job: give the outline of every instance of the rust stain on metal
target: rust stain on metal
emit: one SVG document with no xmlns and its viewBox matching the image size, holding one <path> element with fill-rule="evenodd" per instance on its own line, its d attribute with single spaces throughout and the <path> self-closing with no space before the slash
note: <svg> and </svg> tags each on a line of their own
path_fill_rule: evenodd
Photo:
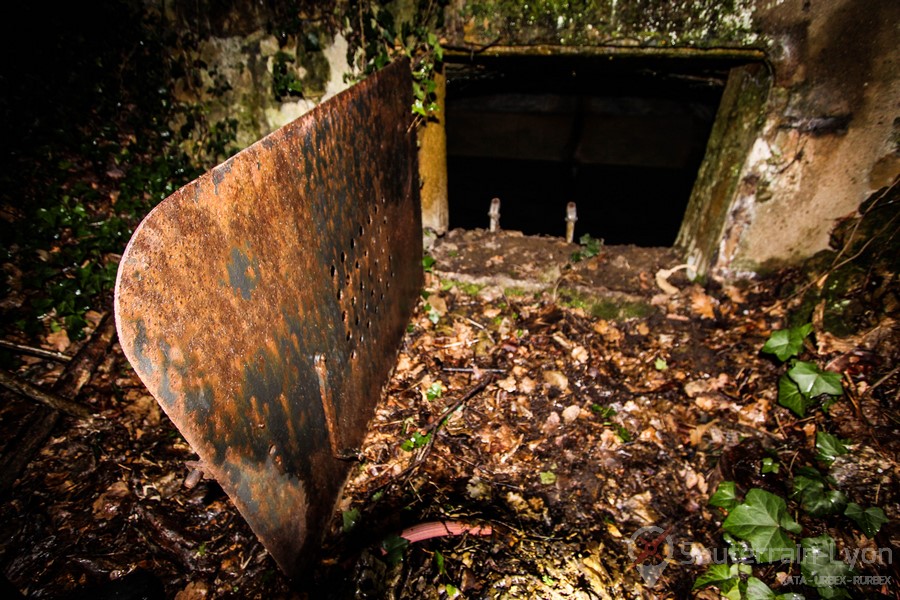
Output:
<svg viewBox="0 0 900 600">
<path fill-rule="evenodd" d="M 312 563 L 349 466 L 335 457 L 338 452 L 358 446 L 396 357 L 397 349 L 421 286 L 421 232 L 414 133 L 411 129 L 409 65 L 398 62 L 284 127 L 182 188 L 152 211 L 136 231 L 122 258 L 116 288 L 116 315 L 122 348 L 150 391 L 196 451 L 284 571 L 295 577 Z"/>
<path fill-rule="evenodd" d="M 316 354 L 314 361 L 314 365 L 318 379 L 320 393 L 325 421 L 333 454 L 340 457 L 348 447 L 343 445 L 341 441 L 338 423 L 338 419 L 335 410 L 334 401 L 329 387 L 326 360 L 322 354 Z"/>
</svg>

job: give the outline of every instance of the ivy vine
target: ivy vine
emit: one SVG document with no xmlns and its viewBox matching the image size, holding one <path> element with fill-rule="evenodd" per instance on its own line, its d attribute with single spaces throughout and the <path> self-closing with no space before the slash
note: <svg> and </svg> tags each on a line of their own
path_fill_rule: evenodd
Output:
<svg viewBox="0 0 900 600">
<path fill-rule="evenodd" d="M 360 79 L 382 68 L 397 58 L 406 57 L 411 61 L 414 100 L 411 109 L 418 119 L 427 120 L 435 117 L 439 109 L 436 93 L 437 86 L 435 78 L 443 61 L 443 50 L 437 33 L 443 24 L 443 11 L 449 0 L 419 0 L 411 11 L 395 12 L 388 6 L 382 6 L 371 0 L 349 0 L 344 18 L 344 24 L 349 36 L 348 62 L 361 76 L 351 78 Z"/>
</svg>

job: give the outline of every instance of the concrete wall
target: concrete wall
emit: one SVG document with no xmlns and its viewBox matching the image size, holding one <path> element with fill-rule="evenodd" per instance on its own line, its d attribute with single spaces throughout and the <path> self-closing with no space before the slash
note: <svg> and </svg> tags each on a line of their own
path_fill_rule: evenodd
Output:
<svg viewBox="0 0 900 600">
<path fill-rule="evenodd" d="M 685 224 L 678 242 L 699 272 L 725 277 L 738 276 L 802 259 L 825 247 L 836 219 L 854 211 L 870 193 L 892 182 L 900 172 L 900 30 L 900 2 L 893 0 L 584 0 L 450 0 L 442 42 L 450 51 L 487 53 L 554 52 L 758 57 L 766 62 L 772 83 L 762 103 L 750 102 L 760 114 L 744 117 L 745 125 L 754 127 L 743 151 L 708 155 L 720 175 L 699 180 L 692 201 L 697 218 Z M 200 80 L 178 82 L 180 97 L 204 103 L 213 118 L 237 118 L 240 145 L 247 145 L 345 88 L 347 44 L 332 7 L 310 0 L 287 12 L 248 0 L 204 0 L 191 9 L 171 0 L 148 2 L 197 41 L 186 49 L 202 64 Z M 294 58 L 287 66 L 304 91 L 302 96 L 275 98 L 272 93 L 273 72 L 279 51 Z M 446 222 L 446 202 L 439 191 L 425 214 L 425 223 Z M 720 206 L 709 207 L 702 198 L 712 195 L 702 186 L 719 185 Z M 286 19 L 294 19 L 291 33 L 278 26 Z M 218 86 L 227 90 L 219 96 L 208 91 Z M 733 178 L 723 187 L 721 177 Z"/>
<path fill-rule="evenodd" d="M 349 86 L 345 76 L 353 74 L 347 60 L 348 42 L 339 29 L 334 5 L 313 0 L 303 0 L 287 3 L 267 3 L 251 0 L 198 0 L 194 2 L 179 2 L 175 0 L 145 0 L 146 11 L 156 15 L 172 37 L 171 51 L 182 54 L 191 68 L 174 82 L 176 101 L 202 106 L 212 122 L 233 119 L 237 121 L 237 145 L 245 147 L 305 113 Z M 283 80 L 292 82 L 295 89 L 279 96 L 274 87 L 278 71 Z"/>
<path fill-rule="evenodd" d="M 890 0 L 835 0 L 828 2 L 804 2 L 797 0 L 758 10 L 755 17 L 765 34 L 774 77 L 762 130 L 746 160 L 742 180 L 747 183 L 744 197 L 737 197 L 721 246 L 731 245 L 730 252 L 721 251 L 713 267 L 726 275 L 805 258 L 828 245 L 828 235 L 838 218 L 853 212 L 873 191 L 890 184 L 900 172 L 900 3 Z"/>
<path fill-rule="evenodd" d="M 772 85 L 757 117 L 745 119 L 744 126 L 756 128 L 742 153 L 709 154 L 709 159 L 729 161 L 715 166 L 723 177 L 734 177 L 723 208 L 704 205 L 700 197 L 712 195 L 701 186 L 721 184 L 715 177 L 699 184 L 692 201 L 704 218 L 692 229 L 683 229 L 680 244 L 699 271 L 730 278 L 803 259 L 826 247 L 835 220 L 855 210 L 871 192 L 891 183 L 900 172 L 900 51 L 897 45 L 900 4 L 893 0 L 699 0 L 685 3 L 665 0 L 587 0 L 583 2 L 487 0 L 455 1 L 449 10 L 448 47 L 486 53 L 586 51 L 615 54 L 710 55 L 758 51 L 771 70 Z M 695 243 L 697 238 L 711 234 L 719 240 L 711 246 Z"/>
</svg>

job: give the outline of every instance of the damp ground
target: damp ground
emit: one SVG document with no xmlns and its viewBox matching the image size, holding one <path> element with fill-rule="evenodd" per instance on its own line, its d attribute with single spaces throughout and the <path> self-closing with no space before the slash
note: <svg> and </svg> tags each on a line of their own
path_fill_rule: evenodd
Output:
<svg viewBox="0 0 900 600">
<path fill-rule="evenodd" d="M 732 284 L 690 282 L 673 249 L 567 243 L 557 238 L 459 230 L 427 243 L 426 286 L 402 344 L 394 372 L 356 456 L 317 569 L 304 582 L 286 580 L 215 482 L 196 478 L 197 458 L 137 379 L 115 345 L 80 396 L 97 416 L 90 420 L 66 419 L 24 473 L 2 505 L 3 573 L 15 591 L 34 598 L 101 597 L 134 590 L 146 597 L 207 598 L 716 598 L 717 588 L 691 589 L 711 564 L 728 559 L 722 524 L 726 513 L 708 502 L 720 483 L 732 481 L 741 496 L 755 488 L 789 499 L 798 467 L 817 468 L 859 505 L 881 507 L 891 520 L 870 540 L 845 518 L 819 519 L 794 511 L 806 535 L 830 535 L 841 549 L 897 547 L 900 492 L 897 487 L 897 365 L 896 284 L 882 273 L 866 293 L 881 304 L 840 338 L 824 329 L 824 310 L 808 312 L 814 328 L 799 357 L 842 375 L 845 394 L 826 411 L 816 405 L 802 418 L 777 403 L 783 364 L 759 351 L 773 331 L 793 326 L 817 280 L 803 269 Z M 795 563 L 756 565 L 752 574 L 779 594 L 794 592 L 815 598 L 815 589 L 793 583 L 801 571 Z M 41 385 L 51 385 L 64 365 L 25 357 L 18 373 Z M 816 433 L 822 430 L 848 442 L 851 450 L 826 466 L 817 458 Z M 8 431 L 31 410 L 31 404 L 6 395 L 0 422 Z M 871 563 L 858 569 L 862 575 L 897 578 L 896 565 Z M 78 345 L 50 335 L 45 346 L 71 354 Z M 896 584 L 862 590 L 896 598 Z"/>
</svg>

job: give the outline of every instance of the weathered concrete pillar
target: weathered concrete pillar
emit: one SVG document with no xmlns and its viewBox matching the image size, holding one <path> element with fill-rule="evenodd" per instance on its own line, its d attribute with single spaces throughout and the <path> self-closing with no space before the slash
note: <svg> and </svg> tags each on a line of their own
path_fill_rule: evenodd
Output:
<svg viewBox="0 0 900 600">
<path fill-rule="evenodd" d="M 435 72 L 437 102 L 439 109 L 437 114 L 422 127 L 419 136 L 419 171 L 422 185 L 420 193 L 421 197 L 423 227 L 431 229 L 441 235 L 448 230 L 449 222 L 446 138 L 446 119 L 445 115 L 446 97 L 446 79 L 443 73 Z"/>
<path fill-rule="evenodd" d="M 719 253 L 730 250 L 721 246 L 727 230 L 733 228 L 735 205 L 741 195 L 738 188 L 749 151 L 760 130 L 769 89 L 769 76 L 764 65 L 755 63 L 731 70 L 707 146 L 706 154 L 697 177 L 676 242 L 677 246 L 685 250 L 690 276 L 705 275 L 716 262 Z"/>
</svg>

